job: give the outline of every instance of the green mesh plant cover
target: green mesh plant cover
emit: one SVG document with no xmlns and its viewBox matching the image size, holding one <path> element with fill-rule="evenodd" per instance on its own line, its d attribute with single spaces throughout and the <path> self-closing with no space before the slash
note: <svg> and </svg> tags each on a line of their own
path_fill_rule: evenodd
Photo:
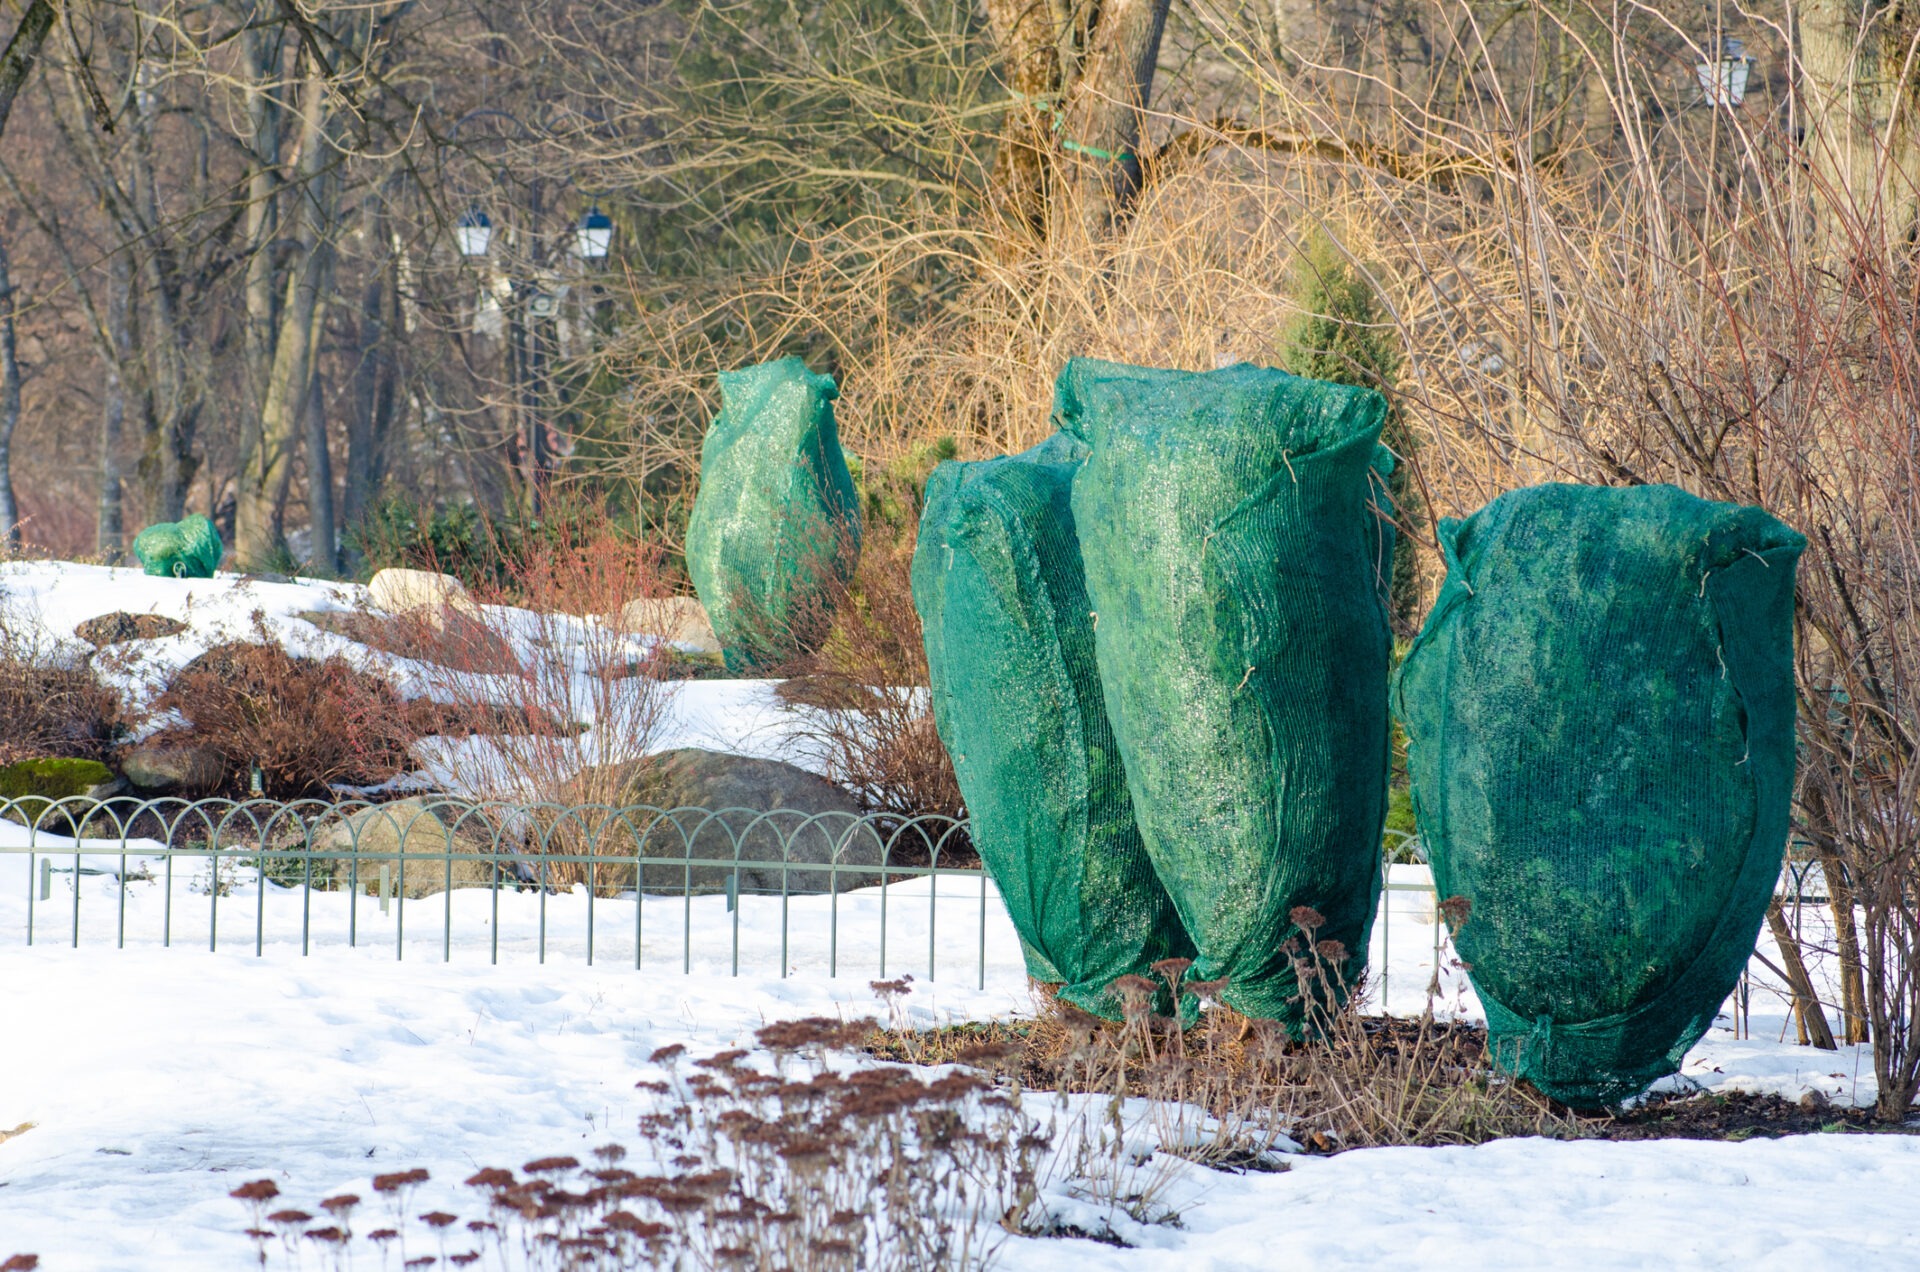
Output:
<svg viewBox="0 0 1920 1272">
<path fill-rule="evenodd" d="M 1204 373 L 1148 370 L 1076 358 L 1056 382 L 1055 414 L 1061 427 L 1091 447 L 1073 490 L 1101 679 L 1146 849 L 1198 951 L 1193 979 L 1229 978 L 1223 1001 L 1249 1016 L 1277 1019 L 1298 1032 L 1304 1012 L 1288 945 L 1298 934 L 1293 911 L 1304 906 L 1321 916 L 1316 939 L 1341 943 L 1348 984 L 1362 972 L 1379 888 L 1388 767 L 1387 673 L 1390 655 L 1382 576 L 1392 543 L 1371 509 L 1386 402 L 1376 393 L 1245 365 Z"/>
<path fill-rule="evenodd" d="M 182 578 L 211 578 L 225 552 L 217 529 L 211 519 L 199 513 L 172 523 L 157 523 L 144 528 L 134 539 L 132 549 L 147 575 Z"/>
<path fill-rule="evenodd" d="M 858 557 L 861 526 L 855 489 L 839 443 L 832 404 L 838 393 L 831 377 L 811 373 L 797 357 L 719 374 L 723 404 L 703 442 L 699 489 L 685 539 L 688 567 L 731 672 L 768 672 L 816 649 L 831 627 L 835 599 L 852 577 Z"/>
<path fill-rule="evenodd" d="M 1795 757 L 1791 624 L 1795 567 L 1805 539 L 1760 509 L 1705 501 L 1673 487 L 1594 488 L 1552 484 L 1506 494 L 1464 521 L 1443 520 L 1438 534 L 1449 567 L 1443 588 L 1395 683 L 1395 707 L 1408 732 L 1415 810 L 1442 897 L 1463 897 L 1471 906 L 1454 940 L 1487 1013 L 1495 1062 L 1573 1107 L 1604 1107 L 1673 1072 L 1713 1020 L 1749 958 L 1780 870 Z"/>
<path fill-rule="evenodd" d="M 911 577 L 930 667 L 933 715 L 965 797 L 974 843 L 1008 907 L 1034 979 L 1060 983 L 1059 996 L 1085 1010 L 1117 1020 L 1124 1014 L 1108 986 L 1129 973 L 1151 977 L 1154 961 L 1193 953 L 1142 843 L 1103 702 L 1070 495 L 1083 447 L 1059 436 L 1024 454 L 973 463 L 942 463 L 929 480 Z"/>
</svg>

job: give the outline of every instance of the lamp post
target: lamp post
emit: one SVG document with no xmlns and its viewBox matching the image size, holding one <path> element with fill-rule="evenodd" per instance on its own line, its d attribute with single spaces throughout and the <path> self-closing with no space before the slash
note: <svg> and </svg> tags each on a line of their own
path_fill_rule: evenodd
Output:
<svg viewBox="0 0 1920 1272">
<path fill-rule="evenodd" d="M 1732 109 L 1739 107 L 1744 99 L 1754 59 L 1745 55 L 1743 40 L 1723 37 L 1720 42 L 1720 55 L 1717 60 L 1696 64 L 1696 73 L 1706 104 Z"/>
<path fill-rule="evenodd" d="M 532 513 L 539 515 L 558 449 L 557 438 L 545 417 L 553 347 L 557 342 L 557 324 L 566 287 L 546 276 L 553 272 L 542 267 L 538 242 L 534 242 L 530 268 L 501 270 L 507 284 L 505 327 L 508 380 L 519 420 L 512 441 L 517 467 L 521 467 Z M 572 251 L 587 268 L 602 264 L 610 253 L 614 223 L 595 205 L 569 230 Z M 492 220 L 476 205 L 460 217 L 454 228 L 455 247 L 462 258 L 476 263 L 489 259 L 493 236 Z"/>
</svg>

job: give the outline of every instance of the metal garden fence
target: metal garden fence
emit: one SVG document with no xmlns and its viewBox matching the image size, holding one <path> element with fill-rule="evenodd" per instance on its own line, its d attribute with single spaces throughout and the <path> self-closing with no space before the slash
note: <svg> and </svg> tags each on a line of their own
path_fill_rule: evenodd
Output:
<svg viewBox="0 0 1920 1272">
<path fill-rule="evenodd" d="M 614 931 L 630 932 L 633 965 L 645 965 L 649 921 L 659 922 L 664 905 L 678 905 L 681 970 L 694 971 L 696 942 L 724 938 L 729 972 L 741 971 L 743 916 L 755 904 L 748 938 L 767 935 L 760 925 L 777 916 L 779 971 L 788 974 L 796 916 L 824 920 L 826 971 L 839 974 L 845 893 L 872 888 L 870 935 L 881 977 L 899 963 L 900 928 L 925 941 L 927 977 L 954 963 L 955 901 L 964 904 L 976 982 L 985 984 L 992 884 L 974 862 L 964 822 L 944 817 L 898 818 L 753 810 L 492 803 L 434 797 L 392 803 L 299 801 L 14 799 L 1 802 L 0 857 L 26 864 L 24 903 L 0 903 L 0 922 L 19 921 L 27 942 L 157 938 L 162 946 L 201 930 L 209 950 L 232 943 L 237 909 L 257 955 L 273 943 L 296 940 L 303 955 L 319 940 L 391 941 L 398 958 L 409 952 L 408 923 L 426 912 L 444 961 L 473 942 L 459 938 L 461 920 L 485 926 L 488 957 L 499 962 L 509 905 L 531 920 L 518 943 L 546 962 L 558 907 L 566 907 L 567 942 L 595 962 Z M 70 883 L 70 897 L 55 897 L 55 879 Z"/>
<path fill-rule="evenodd" d="M 26 943 L 205 941 L 206 948 L 290 946 L 390 944 L 396 957 L 485 953 L 496 964 L 505 950 L 544 962 L 555 949 L 595 963 L 611 952 L 639 969 L 678 961 L 680 971 L 764 972 L 773 963 L 783 978 L 802 965 L 840 975 L 846 945 L 881 978 L 905 970 L 933 979 L 964 969 L 984 989 L 990 964 L 1020 967 L 1019 944 L 975 855 L 964 820 L 751 810 L 478 802 L 432 796 L 395 802 L 137 799 L 0 800 L 0 941 L 21 933 Z M 1446 940 L 1428 880 L 1388 874 L 1382 917 L 1398 894 L 1427 894 L 1420 922 L 1432 924 L 1432 968 L 1439 968 Z M 1378 923 L 1381 1003 L 1387 1001 L 1391 923 Z M 1809 878 L 1789 867 L 1782 897 L 1805 900 Z M 1418 859 L 1417 844 L 1397 844 L 1393 857 Z"/>
</svg>

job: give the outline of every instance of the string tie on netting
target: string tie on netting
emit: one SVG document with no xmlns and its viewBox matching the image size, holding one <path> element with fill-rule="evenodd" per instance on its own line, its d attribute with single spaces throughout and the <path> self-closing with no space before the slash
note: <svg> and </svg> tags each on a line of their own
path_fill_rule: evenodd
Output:
<svg viewBox="0 0 1920 1272">
<path fill-rule="evenodd" d="M 1082 154 L 1102 162 L 1117 163 L 1138 162 L 1138 157 L 1129 151 L 1112 152 L 1063 136 L 1059 138 L 1061 148 L 1071 153 Z M 1058 134 L 1063 133 L 1065 126 L 1065 112 L 1050 99 L 1011 91 L 1011 98 L 1049 115 L 1052 119 L 1052 131 Z"/>
</svg>

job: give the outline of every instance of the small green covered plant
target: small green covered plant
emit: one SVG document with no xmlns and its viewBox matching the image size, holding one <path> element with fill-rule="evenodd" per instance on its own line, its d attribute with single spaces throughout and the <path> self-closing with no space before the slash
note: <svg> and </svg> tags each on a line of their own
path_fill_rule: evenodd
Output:
<svg viewBox="0 0 1920 1272">
<path fill-rule="evenodd" d="M 211 578 L 225 551 L 218 532 L 211 519 L 201 514 L 194 514 L 177 522 L 152 524 L 136 535 L 132 549 L 149 576 L 180 578 Z"/>
</svg>

